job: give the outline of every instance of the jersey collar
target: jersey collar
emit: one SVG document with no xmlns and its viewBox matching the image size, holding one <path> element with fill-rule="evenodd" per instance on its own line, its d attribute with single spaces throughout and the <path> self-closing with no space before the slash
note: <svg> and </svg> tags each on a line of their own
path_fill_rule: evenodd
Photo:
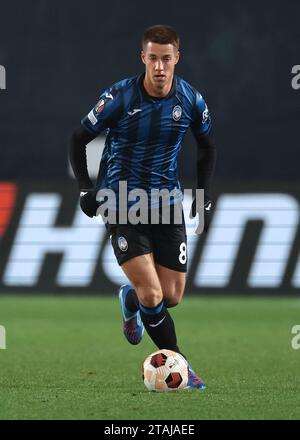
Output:
<svg viewBox="0 0 300 440">
<path fill-rule="evenodd" d="M 175 75 L 174 74 L 172 85 L 168 95 L 162 98 L 152 97 L 149 95 L 145 89 L 143 82 L 145 75 L 145 73 L 143 73 L 137 77 L 137 85 L 140 96 L 141 99 L 144 100 L 153 102 L 154 101 L 159 101 L 165 99 L 167 99 L 175 95 L 176 95 L 176 84 L 177 80 Z"/>
</svg>

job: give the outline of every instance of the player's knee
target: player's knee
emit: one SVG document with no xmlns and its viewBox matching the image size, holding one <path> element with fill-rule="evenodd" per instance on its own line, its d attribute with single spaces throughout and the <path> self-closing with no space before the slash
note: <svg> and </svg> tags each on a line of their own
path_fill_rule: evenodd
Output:
<svg viewBox="0 0 300 440">
<path fill-rule="evenodd" d="M 157 288 L 146 288 L 140 287 L 142 288 L 137 288 L 137 293 L 140 303 L 146 307 L 155 307 L 162 301 L 163 297 L 163 295 L 161 289 Z"/>
<path fill-rule="evenodd" d="M 179 303 L 181 301 L 178 301 L 174 298 L 169 298 L 165 299 L 165 304 L 167 308 L 169 308 L 176 307 Z"/>
<path fill-rule="evenodd" d="M 165 301 L 166 306 L 169 308 L 177 306 L 181 301 L 181 299 L 182 297 L 178 295 L 174 295 L 174 296 L 166 298 Z"/>
<path fill-rule="evenodd" d="M 164 295 L 164 299 L 167 307 L 174 307 L 181 303 L 184 291 L 184 284 L 180 282 L 177 283 L 175 283 L 173 287 L 171 292 L 166 292 Z"/>
</svg>

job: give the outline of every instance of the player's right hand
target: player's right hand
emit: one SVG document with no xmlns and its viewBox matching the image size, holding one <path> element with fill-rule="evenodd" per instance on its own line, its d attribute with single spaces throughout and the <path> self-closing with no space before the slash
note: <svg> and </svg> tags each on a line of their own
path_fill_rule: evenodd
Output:
<svg viewBox="0 0 300 440">
<path fill-rule="evenodd" d="M 96 216 L 98 207 L 99 206 L 96 200 L 96 195 L 97 193 L 95 189 L 81 189 L 80 192 L 80 205 L 81 209 L 87 216 L 91 218 L 94 216 Z"/>
<path fill-rule="evenodd" d="M 203 210 L 204 216 L 204 221 L 203 230 L 206 234 L 208 231 L 211 219 L 211 215 L 213 204 L 210 198 L 211 197 L 209 197 L 205 195 L 204 200 L 204 206 L 200 209 Z M 190 216 L 189 214 L 190 219 L 194 218 L 197 214 L 197 209 L 196 200 L 194 197 L 191 207 L 190 212 Z M 195 232 L 198 233 L 200 232 Z"/>
</svg>

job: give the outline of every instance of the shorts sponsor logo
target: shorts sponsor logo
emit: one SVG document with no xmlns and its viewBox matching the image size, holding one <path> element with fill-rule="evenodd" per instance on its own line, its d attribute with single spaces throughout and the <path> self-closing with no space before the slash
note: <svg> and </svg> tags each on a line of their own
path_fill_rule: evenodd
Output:
<svg viewBox="0 0 300 440">
<path fill-rule="evenodd" d="M 118 238 L 118 245 L 121 251 L 126 252 L 128 248 L 128 244 L 126 239 L 122 236 Z"/>
<path fill-rule="evenodd" d="M 172 116 L 175 121 L 179 121 L 181 119 L 182 113 L 182 109 L 180 105 L 176 105 L 173 110 L 172 115 Z"/>
</svg>

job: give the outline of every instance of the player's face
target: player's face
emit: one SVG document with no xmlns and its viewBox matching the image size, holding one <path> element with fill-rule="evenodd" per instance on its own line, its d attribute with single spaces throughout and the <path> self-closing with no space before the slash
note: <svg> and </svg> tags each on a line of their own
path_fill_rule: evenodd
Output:
<svg viewBox="0 0 300 440">
<path fill-rule="evenodd" d="M 145 65 L 146 71 L 145 79 L 153 89 L 158 91 L 170 86 L 173 79 L 175 66 L 179 59 L 179 50 L 171 44 L 160 44 L 149 42 L 144 46 L 144 49 L 141 54 L 142 61 Z"/>
</svg>

